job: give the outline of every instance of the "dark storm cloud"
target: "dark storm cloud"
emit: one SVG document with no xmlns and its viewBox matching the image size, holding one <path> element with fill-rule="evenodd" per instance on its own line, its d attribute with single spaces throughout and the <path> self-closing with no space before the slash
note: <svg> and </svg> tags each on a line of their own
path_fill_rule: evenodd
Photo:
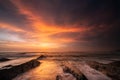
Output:
<svg viewBox="0 0 120 80">
<path fill-rule="evenodd" d="M 67 35 L 67 37 L 73 36 L 73 38 L 76 37 L 75 39 L 79 41 L 79 40 L 83 39 L 84 40 L 89 41 L 96 44 L 97 45 L 101 46 L 114 47 L 120 47 L 120 26 L 120 1 L 118 0 L 30 0 L 32 1 L 27 0 L 23 0 L 24 5 L 25 5 L 29 6 L 30 10 L 33 10 L 36 14 L 40 14 L 40 16 L 42 16 L 46 22 L 51 23 L 51 21 L 54 21 L 55 24 L 64 26 L 65 25 L 72 25 L 77 24 L 79 28 L 80 27 L 82 26 L 80 25 L 84 25 L 84 27 L 89 28 L 91 28 L 88 32 L 82 33 L 82 37 L 77 35 L 80 35 L 80 33 L 76 34 L 77 33 L 65 33 L 65 35 L 61 34 L 55 34 L 52 36 L 57 37 L 61 37 Z"/>
<path fill-rule="evenodd" d="M 85 2 L 86 1 L 73 0 L 75 1 L 71 0 L 67 1 L 69 0 L 31 0 L 31 2 L 28 0 L 24 0 L 23 3 L 23 4 L 28 6 L 30 10 L 34 11 L 36 14 L 41 14 L 38 16 L 42 16 L 44 20 L 48 22 L 49 24 L 53 19 L 54 21 L 54 23 L 58 25 L 61 25 L 73 23 L 81 19 L 82 19 L 82 15 L 80 14 L 83 14 L 83 9 L 85 5 L 84 6 Z"/>
<path fill-rule="evenodd" d="M 28 28 L 28 25 L 29 21 L 27 20 L 25 15 L 20 14 L 18 8 L 9 0 L 0 0 L 0 22 L 5 24 L 5 23 L 13 25 L 17 27 L 29 30 L 31 28 Z"/>
<path fill-rule="evenodd" d="M 30 0 L 32 1 L 27 0 L 23 0 L 24 5 L 26 5 L 32 8 L 30 9 L 33 10 L 37 13 L 41 15 L 39 16 L 43 16 L 46 21 L 50 22 L 52 18 L 53 20 L 54 18 L 55 23 L 60 24 L 73 24 L 77 22 L 78 23 L 83 22 L 83 20 L 88 21 L 86 22 L 90 24 L 88 25 L 97 24 L 109 24 L 115 20 L 112 19 L 118 19 L 119 15 L 119 5 L 120 1 L 118 0 L 108 0 L 110 1 L 106 0 Z"/>
</svg>

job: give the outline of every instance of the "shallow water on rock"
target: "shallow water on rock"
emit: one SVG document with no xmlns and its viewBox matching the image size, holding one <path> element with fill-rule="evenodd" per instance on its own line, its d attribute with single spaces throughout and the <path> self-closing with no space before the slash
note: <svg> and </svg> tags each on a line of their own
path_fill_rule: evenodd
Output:
<svg viewBox="0 0 120 80">
<path fill-rule="evenodd" d="M 18 76 L 14 79 L 12 80 L 56 80 L 56 76 L 59 75 L 63 76 L 62 77 L 62 80 L 69 80 L 67 79 L 72 80 L 76 80 L 71 74 L 67 73 L 67 74 L 63 72 L 62 67 L 59 65 L 60 64 L 54 61 L 43 61 L 45 60 L 41 61 L 41 65 L 37 67 L 36 68 L 29 71 L 19 76 Z"/>
<path fill-rule="evenodd" d="M 78 70 L 76 71 L 80 72 L 89 80 L 101 79 L 102 80 L 110 80 L 112 79 L 99 71 L 96 70 L 92 68 L 88 65 L 85 63 L 82 62 L 93 61 L 95 61 L 101 63 L 107 64 L 111 62 L 120 60 L 120 56 L 106 55 L 91 55 L 86 54 L 84 55 L 71 53 L 71 54 L 66 53 L 68 54 L 55 53 L 57 54 L 53 53 L 48 53 L 40 54 L 36 53 L 38 58 L 40 55 L 44 55 L 47 57 L 42 60 L 38 60 L 42 63 L 39 66 L 33 69 L 29 70 L 29 71 L 22 74 L 20 74 L 12 80 L 77 80 L 76 75 L 77 74 L 73 74 L 68 71 L 67 73 L 63 71 L 63 66 L 65 65 L 71 68 L 73 68 L 73 70 Z M 30 57 L 34 54 L 35 56 L 37 56 L 33 53 L 28 54 L 30 53 L 26 54 L 22 54 L 22 57 L 27 58 L 25 57 Z M 19 62 L 23 62 L 25 61 L 21 61 Z M 16 56 L 11 56 L 14 57 Z M 56 78 L 58 77 L 59 79 Z M 8 63 L 7 61 L 6 63 Z M 4 64 L 3 62 L 2 64 Z M 71 72 L 73 72 L 72 70 Z"/>
</svg>

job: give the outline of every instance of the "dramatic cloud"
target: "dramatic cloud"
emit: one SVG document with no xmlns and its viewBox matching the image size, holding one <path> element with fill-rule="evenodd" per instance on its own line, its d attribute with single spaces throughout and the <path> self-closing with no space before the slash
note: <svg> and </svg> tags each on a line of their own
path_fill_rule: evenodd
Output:
<svg viewBox="0 0 120 80">
<path fill-rule="evenodd" d="M 80 51 L 91 50 L 104 50 L 119 49 L 120 47 L 120 17 L 120 1 L 118 0 L 67 0 L 0 0 L 0 39 L 2 46 L 2 48 L 6 50 L 6 49 L 11 50 L 7 48 L 11 45 L 13 45 L 22 44 L 27 47 L 25 50 L 31 49 L 33 45 L 34 45 L 37 50 L 44 51 L 61 51 L 59 50 L 67 51 L 71 50 L 72 51 L 77 51 L 82 50 Z M 20 50 L 20 49 L 22 45 L 16 46 L 16 50 Z M 8 46 L 4 46 L 5 44 L 10 45 Z M 10 49 L 12 50 L 14 46 Z M 12 42 L 13 43 L 8 43 L 8 42 Z M 1 42 L 6 41 L 3 43 Z M 31 44 L 32 46 L 29 45 Z"/>
</svg>

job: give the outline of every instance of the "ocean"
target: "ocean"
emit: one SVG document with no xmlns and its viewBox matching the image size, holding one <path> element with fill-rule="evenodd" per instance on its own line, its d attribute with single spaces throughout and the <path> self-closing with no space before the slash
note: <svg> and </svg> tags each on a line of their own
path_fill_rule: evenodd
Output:
<svg viewBox="0 0 120 80">
<path fill-rule="evenodd" d="M 24 59 L 37 58 L 38 57 L 42 55 L 43 56 L 45 56 L 46 57 L 37 61 L 41 62 L 41 64 L 37 67 L 26 72 L 22 74 L 20 74 L 12 80 L 87 80 L 111 80 L 114 78 L 110 76 L 109 76 L 102 71 L 97 69 L 93 67 L 89 63 L 93 63 L 93 61 L 95 66 L 98 63 L 101 65 L 106 65 L 107 65 L 113 62 L 120 61 L 120 53 L 110 52 L 93 52 L 89 53 L 85 52 L 6 52 L 2 53 L 1 51 L 0 56 L 1 57 L 3 57 L 8 58 L 14 60 L 22 59 L 24 60 L 19 61 L 22 62 L 26 61 Z M 78 78 L 80 77 L 79 75 L 81 74 L 85 77 L 81 77 L 81 79 Z M 2 64 L 7 64 L 4 62 L 2 62 Z M 104 71 L 107 71 L 105 68 Z M 9 62 L 9 61 L 7 63 L 11 64 Z M 100 70 L 101 68 L 101 66 L 100 65 Z M 75 76 L 78 75 L 79 77 Z M 13 64 L 12 62 L 11 65 Z M 96 61 L 97 63 L 95 63 Z M 66 70 L 67 68 L 67 72 Z M 118 75 L 119 77 L 119 74 Z"/>
</svg>

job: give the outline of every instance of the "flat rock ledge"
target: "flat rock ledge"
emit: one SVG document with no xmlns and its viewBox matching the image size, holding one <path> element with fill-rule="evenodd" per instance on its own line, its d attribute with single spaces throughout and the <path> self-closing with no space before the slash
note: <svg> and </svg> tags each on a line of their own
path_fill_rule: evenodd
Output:
<svg viewBox="0 0 120 80">
<path fill-rule="evenodd" d="M 88 80 L 83 73 L 79 71 L 78 73 L 75 69 L 74 69 L 67 66 L 63 66 L 63 70 L 65 73 L 69 73 L 73 75 L 76 79 L 77 80 Z M 58 77 L 59 78 L 57 75 L 56 79 L 57 80 L 60 80 L 58 79 L 57 78 Z"/>
<path fill-rule="evenodd" d="M 112 78 L 112 80 L 120 80 L 120 61 L 116 61 L 108 64 L 104 64 L 93 61 L 88 61 L 87 64 L 91 67 L 99 71 L 108 76 Z"/>
<path fill-rule="evenodd" d="M 32 60 L 31 60 L 27 62 L 16 66 L 11 66 L 13 65 L 9 66 L 6 66 L 6 68 L 0 70 L 0 80 L 11 80 L 20 74 L 25 72 L 40 65 L 40 62 L 35 59 L 34 59 Z"/>
</svg>

